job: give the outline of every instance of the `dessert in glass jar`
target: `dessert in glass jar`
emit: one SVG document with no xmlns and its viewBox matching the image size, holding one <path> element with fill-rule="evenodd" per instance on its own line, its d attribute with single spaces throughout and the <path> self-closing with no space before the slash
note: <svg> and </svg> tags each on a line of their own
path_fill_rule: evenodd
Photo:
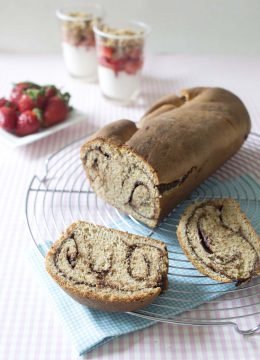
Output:
<svg viewBox="0 0 260 360">
<path fill-rule="evenodd" d="M 132 21 L 125 24 L 111 26 L 107 24 L 101 23 L 95 24 L 94 29 L 96 41 L 96 46 L 98 61 L 98 77 L 101 90 L 104 96 L 112 100 L 124 103 L 128 103 L 136 97 L 140 90 L 141 72 L 144 60 L 144 47 L 146 37 L 150 31 L 150 26 L 140 22 Z"/>
<path fill-rule="evenodd" d="M 103 14 L 102 6 L 92 3 L 94 4 L 87 4 L 79 8 L 69 8 L 69 7 L 57 10 L 57 17 L 61 20 L 62 40 L 62 47 L 65 64 L 68 71 L 71 76 L 89 81 L 94 81 L 97 77 L 97 60 L 95 46 L 95 38 L 93 30 L 93 26 L 101 21 Z"/>
</svg>

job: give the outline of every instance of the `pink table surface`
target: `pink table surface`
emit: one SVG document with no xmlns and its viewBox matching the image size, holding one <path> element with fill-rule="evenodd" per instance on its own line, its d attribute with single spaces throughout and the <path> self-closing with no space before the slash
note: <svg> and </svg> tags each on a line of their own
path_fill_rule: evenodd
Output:
<svg viewBox="0 0 260 360">
<path fill-rule="evenodd" d="M 162 95 L 186 87 L 199 85 L 222 86 L 232 90 L 244 100 L 252 117 L 253 130 L 260 133 L 260 59 L 218 56 L 184 56 L 166 55 L 150 56 L 147 60 L 144 71 L 143 91 L 137 104 L 131 107 L 122 107 L 111 104 L 102 98 L 97 84 L 85 84 L 71 79 L 66 75 L 61 57 L 55 56 L 24 56 L 0 54 L 0 94 L 7 95 L 13 82 L 29 79 L 42 83 L 54 83 L 71 92 L 73 105 L 86 113 L 86 121 L 72 128 L 64 130 L 34 144 L 12 150 L 0 143 L 0 222 L 1 226 L 0 297 L 0 359 L 52 360 L 59 359 L 67 360 L 78 359 L 69 335 L 65 331 L 59 316 L 55 311 L 49 295 L 33 272 L 27 257 L 32 241 L 28 234 L 25 222 L 25 196 L 30 180 L 34 174 L 44 174 L 44 162 L 48 155 L 57 150 L 62 146 L 104 124 L 116 119 L 123 118 L 137 119 L 154 99 Z M 232 327 L 193 327 L 159 323 L 151 328 L 118 338 L 86 355 L 86 359 L 143 359 L 246 359 L 251 360 L 259 358 L 260 348 L 260 334 L 250 337 L 243 337 L 235 332 Z M 256 324 L 256 319 L 247 318 L 242 321 L 242 328 L 248 329 Z"/>
</svg>

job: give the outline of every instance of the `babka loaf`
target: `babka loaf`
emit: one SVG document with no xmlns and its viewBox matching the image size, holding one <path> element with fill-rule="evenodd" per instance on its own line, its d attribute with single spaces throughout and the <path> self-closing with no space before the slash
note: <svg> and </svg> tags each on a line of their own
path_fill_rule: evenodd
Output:
<svg viewBox="0 0 260 360">
<path fill-rule="evenodd" d="M 46 256 L 46 268 L 48 272 L 61 288 L 77 301 L 90 307 L 106 311 L 131 311 L 145 306 L 152 302 L 167 286 L 168 258 L 166 246 L 159 241 L 91 224 L 83 221 L 79 221 L 71 225 L 53 245 Z"/>
<path fill-rule="evenodd" d="M 102 198 L 115 207 L 131 215 L 151 227 L 155 227 L 160 221 L 165 216 L 196 187 L 236 152 L 242 145 L 250 130 L 250 119 L 247 111 L 240 99 L 229 91 L 219 88 L 194 88 L 183 91 L 181 98 L 174 95 L 164 98 L 154 105 L 144 116 L 137 125 L 129 120 L 120 120 L 106 126 L 93 135 L 81 148 L 81 159 L 88 178 L 94 191 Z"/>
<path fill-rule="evenodd" d="M 241 210 L 239 205 L 234 199 L 216 199 L 193 204 L 188 207 L 182 216 L 177 229 L 177 234 L 179 242 L 183 250 L 189 259 L 193 264 L 202 274 L 206 275 L 215 280 L 223 282 L 228 282 L 235 281 L 239 283 L 250 280 L 255 275 L 260 274 L 260 240 L 246 216 Z"/>
</svg>

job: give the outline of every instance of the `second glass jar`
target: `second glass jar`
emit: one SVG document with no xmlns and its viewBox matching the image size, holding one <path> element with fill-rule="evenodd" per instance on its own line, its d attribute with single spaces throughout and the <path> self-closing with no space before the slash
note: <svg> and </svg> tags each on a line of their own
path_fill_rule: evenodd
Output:
<svg viewBox="0 0 260 360">
<path fill-rule="evenodd" d="M 140 90 L 141 72 L 144 61 L 144 50 L 145 40 L 150 31 L 149 26 L 141 22 L 131 21 L 124 23 L 113 23 L 109 25 L 102 23 L 98 23 L 94 25 L 94 29 L 96 42 L 96 47 L 98 63 L 98 77 L 101 90 L 104 96 L 114 101 L 126 103 L 134 99 L 138 94 Z"/>
</svg>

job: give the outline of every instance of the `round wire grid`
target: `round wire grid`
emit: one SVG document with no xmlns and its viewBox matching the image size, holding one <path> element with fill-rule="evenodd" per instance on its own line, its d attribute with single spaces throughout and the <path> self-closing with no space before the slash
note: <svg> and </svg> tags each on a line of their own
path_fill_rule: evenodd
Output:
<svg viewBox="0 0 260 360">
<path fill-rule="evenodd" d="M 79 156 L 79 150 L 86 136 L 73 142 L 52 155 L 45 164 L 45 174 L 43 178 L 34 175 L 29 186 L 26 199 L 26 216 L 30 234 L 40 252 L 44 256 L 51 245 L 68 225 L 77 220 L 85 220 L 98 224 L 146 236 L 150 236 L 164 241 L 167 245 L 169 256 L 169 288 L 150 305 L 143 309 L 130 313 L 133 315 L 154 320 L 185 325 L 233 325 L 238 332 L 245 335 L 256 333 L 260 328 L 260 277 L 254 278 L 250 283 L 238 286 L 216 282 L 198 272 L 188 260 L 181 250 L 175 234 L 179 218 L 183 210 L 191 201 L 212 198 L 221 198 L 230 196 L 238 200 L 258 233 L 260 233 L 260 135 L 251 133 L 239 152 L 190 195 L 188 199 L 174 209 L 170 215 L 155 229 L 148 228 L 132 217 L 123 214 L 103 201 L 95 195 L 86 179 Z M 241 320 L 248 317 L 250 329 L 241 329 Z"/>
</svg>

